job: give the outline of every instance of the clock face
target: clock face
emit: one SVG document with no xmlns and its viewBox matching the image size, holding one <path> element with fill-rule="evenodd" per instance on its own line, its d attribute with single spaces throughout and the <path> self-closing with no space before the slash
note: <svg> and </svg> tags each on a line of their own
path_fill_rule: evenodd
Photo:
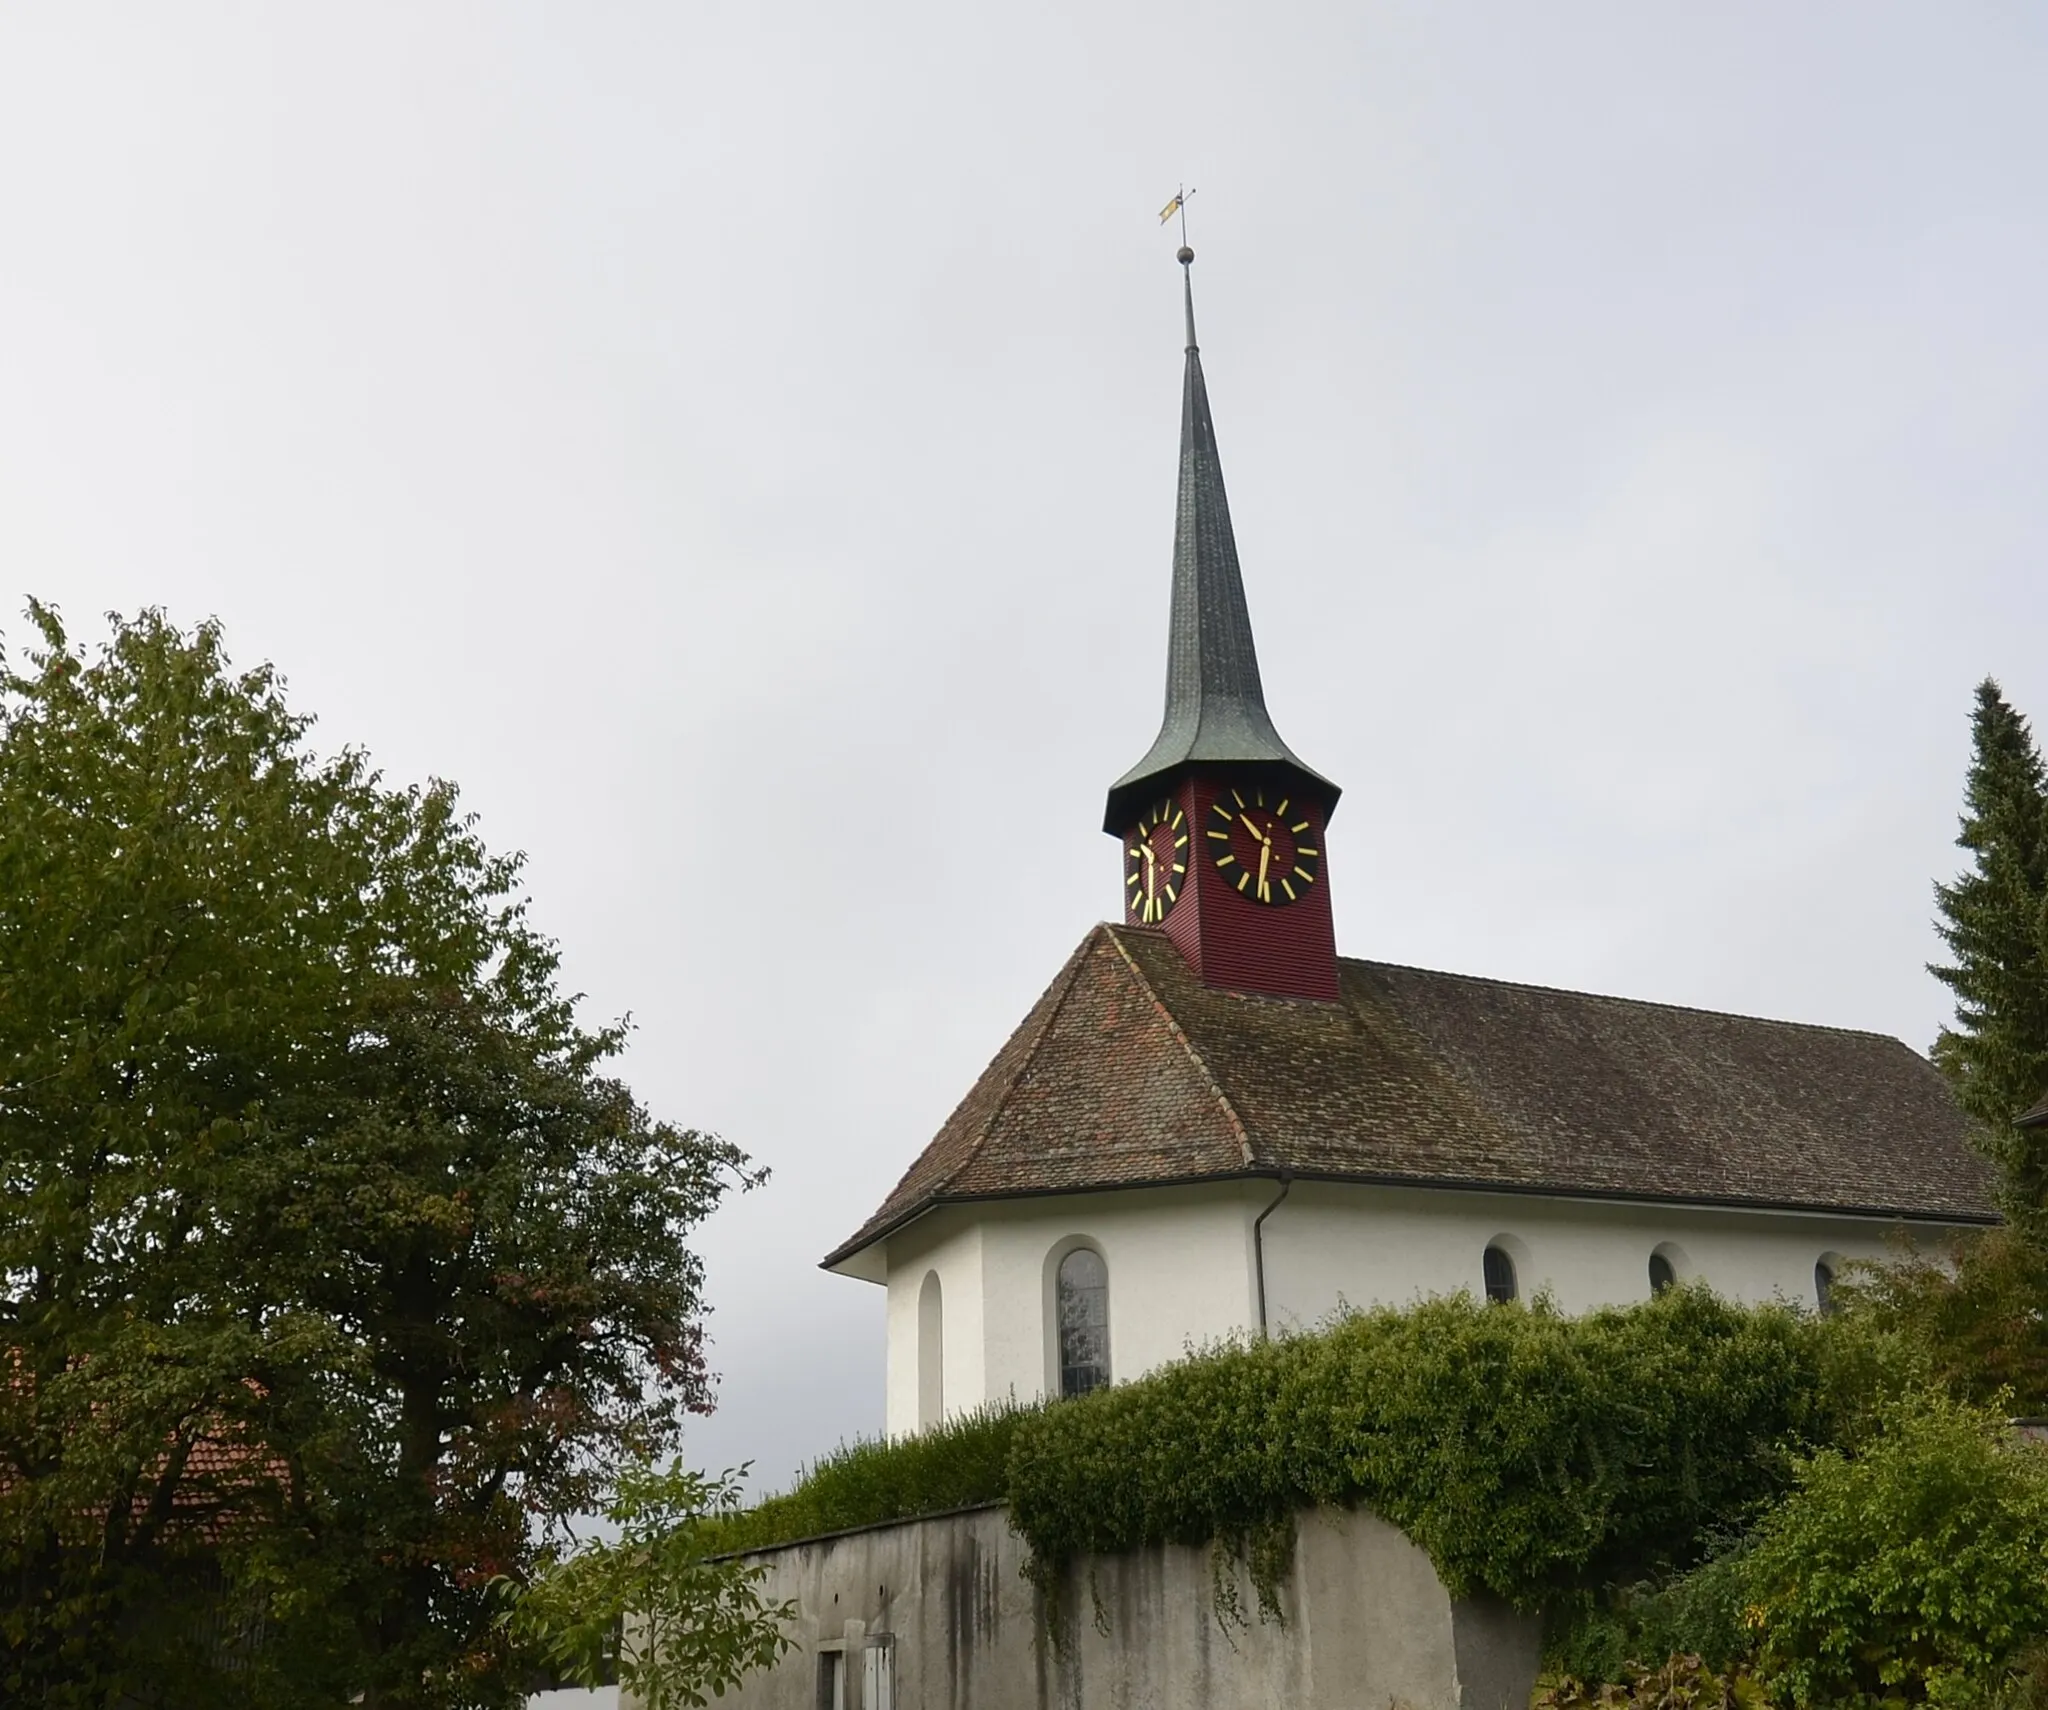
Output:
<svg viewBox="0 0 2048 1710">
<path fill-rule="evenodd" d="M 1184 812 L 1170 800 L 1161 800 L 1143 814 L 1125 840 L 1127 915 L 1134 923 L 1153 924 L 1162 922 L 1173 906 L 1185 881 L 1189 852 L 1189 832 Z"/>
<path fill-rule="evenodd" d="M 1261 790 L 1230 790 L 1225 790 L 1212 805 L 1205 823 L 1205 840 L 1212 859 L 1229 884 L 1248 899 L 1268 906 L 1283 906 L 1300 900 L 1314 886 L 1320 866 L 1319 838 L 1307 813 L 1284 797 Z"/>
</svg>

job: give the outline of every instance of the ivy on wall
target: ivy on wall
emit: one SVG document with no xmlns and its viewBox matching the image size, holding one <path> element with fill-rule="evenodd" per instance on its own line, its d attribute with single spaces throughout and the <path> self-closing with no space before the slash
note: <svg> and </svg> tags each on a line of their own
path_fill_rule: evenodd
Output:
<svg viewBox="0 0 2048 1710">
<path fill-rule="evenodd" d="M 1487 1590 L 1525 1609 L 1550 1607 L 1688 1564 L 1711 1532 L 1732 1528 L 1788 1485 L 1794 1455 L 1832 1436 L 1822 1327 L 1784 1308 L 1737 1308 L 1700 1289 L 1674 1289 L 1645 1304 L 1569 1318 L 1544 1305 L 1482 1305 L 1461 1297 L 1347 1317 L 1318 1333 L 1204 1351 L 1137 1380 L 1052 1406 L 983 1412 L 897 1442 L 859 1442 L 818 1463 L 794 1488 L 740 1517 L 720 1542 L 742 1550 L 984 1502 L 1003 1501 L 1034 1555 L 1034 1578 L 1049 1587 L 1073 1558 L 1160 1543 L 1215 1544 L 1244 1558 L 1269 1613 L 1292 1554 L 1294 1512 L 1310 1505 L 1369 1506 L 1424 1548 L 1454 1596 Z"/>
</svg>

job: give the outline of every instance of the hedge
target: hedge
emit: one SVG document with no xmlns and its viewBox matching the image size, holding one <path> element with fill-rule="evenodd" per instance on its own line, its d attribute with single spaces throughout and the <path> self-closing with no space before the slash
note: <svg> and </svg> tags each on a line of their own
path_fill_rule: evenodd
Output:
<svg viewBox="0 0 2048 1710">
<path fill-rule="evenodd" d="M 1365 1505 L 1404 1530 L 1428 1554 L 1454 1596 L 1487 1590 L 1524 1609 L 1567 1608 L 1609 1587 L 1669 1573 L 1699 1558 L 1710 1535 L 1735 1528 L 1788 1487 L 1795 1455 L 1827 1439 L 1831 1426 L 1821 1326 L 1786 1308 L 1737 1308 L 1698 1288 L 1676 1288 L 1640 1305 L 1568 1318 L 1547 1305 L 1482 1305 L 1461 1297 L 1346 1317 L 1321 1332 L 1205 1350 L 1136 1380 L 1051 1406 L 978 1414 L 912 1438 L 854 1444 L 821 1461 L 787 1494 L 769 1499 L 736 1522 L 729 1547 L 749 1548 L 981 1502 L 1005 1501 L 1045 1585 L 1073 1558 L 1160 1543 L 1213 1544 L 1248 1558 L 1262 1604 L 1273 1610 L 1301 1507 Z"/>
</svg>

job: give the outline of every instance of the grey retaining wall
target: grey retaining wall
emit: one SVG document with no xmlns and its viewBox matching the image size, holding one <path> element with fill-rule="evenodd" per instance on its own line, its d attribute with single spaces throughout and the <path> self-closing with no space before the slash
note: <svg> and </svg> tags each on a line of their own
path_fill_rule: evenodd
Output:
<svg viewBox="0 0 2048 1710">
<path fill-rule="evenodd" d="M 1063 1644 L 1051 1643 L 1033 1591 L 1019 1570 L 1029 1554 L 998 1507 L 858 1531 L 760 1553 L 769 1598 L 797 1603 L 796 1650 L 723 1701 L 739 1710 L 1228 1710 L 1524 1710 L 1536 1675 L 1539 1624 L 1493 1601 L 1450 1599 L 1426 1556 L 1398 1530 L 1368 1513 L 1318 1510 L 1299 1516 L 1299 1544 L 1281 1594 L 1285 1623 L 1261 1622 L 1246 1575 L 1236 1574 L 1245 1624 L 1218 1622 L 1208 1548 L 1165 1546 L 1075 1564 L 1062 1590 Z"/>
</svg>

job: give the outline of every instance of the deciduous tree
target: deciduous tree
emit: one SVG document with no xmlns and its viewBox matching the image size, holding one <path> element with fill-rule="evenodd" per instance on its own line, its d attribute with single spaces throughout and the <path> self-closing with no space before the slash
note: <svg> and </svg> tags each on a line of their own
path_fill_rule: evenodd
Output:
<svg viewBox="0 0 2048 1710">
<path fill-rule="evenodd" d="M 0 673 L 0 1343 L 11 1366 L 0 1400 L 0 1697 L 55 1704 L 122 1701 L 494 1705 L 517 1699 L 523 1668 L 494 1612 L 489 1581 L 525 1572 L 549 1526 L 597 1501 L 619 1462 L 674 1447 L 687 1412 L 708 1407 L 699 1265 L 685 1237 L 749 1171 L 736 1148 L 652 1118 L 611 1072 L 623 1029 L 582 1025 L 518 893 L 519 861 L 489 853 L 447 784 L 394 790 L 354 750 L 321 757 L 271 670 L 233 671 L 214 625 L 187 632 L 146 612 L 88 653 L 37 605 L 34 649 Z"/>
</svg>

